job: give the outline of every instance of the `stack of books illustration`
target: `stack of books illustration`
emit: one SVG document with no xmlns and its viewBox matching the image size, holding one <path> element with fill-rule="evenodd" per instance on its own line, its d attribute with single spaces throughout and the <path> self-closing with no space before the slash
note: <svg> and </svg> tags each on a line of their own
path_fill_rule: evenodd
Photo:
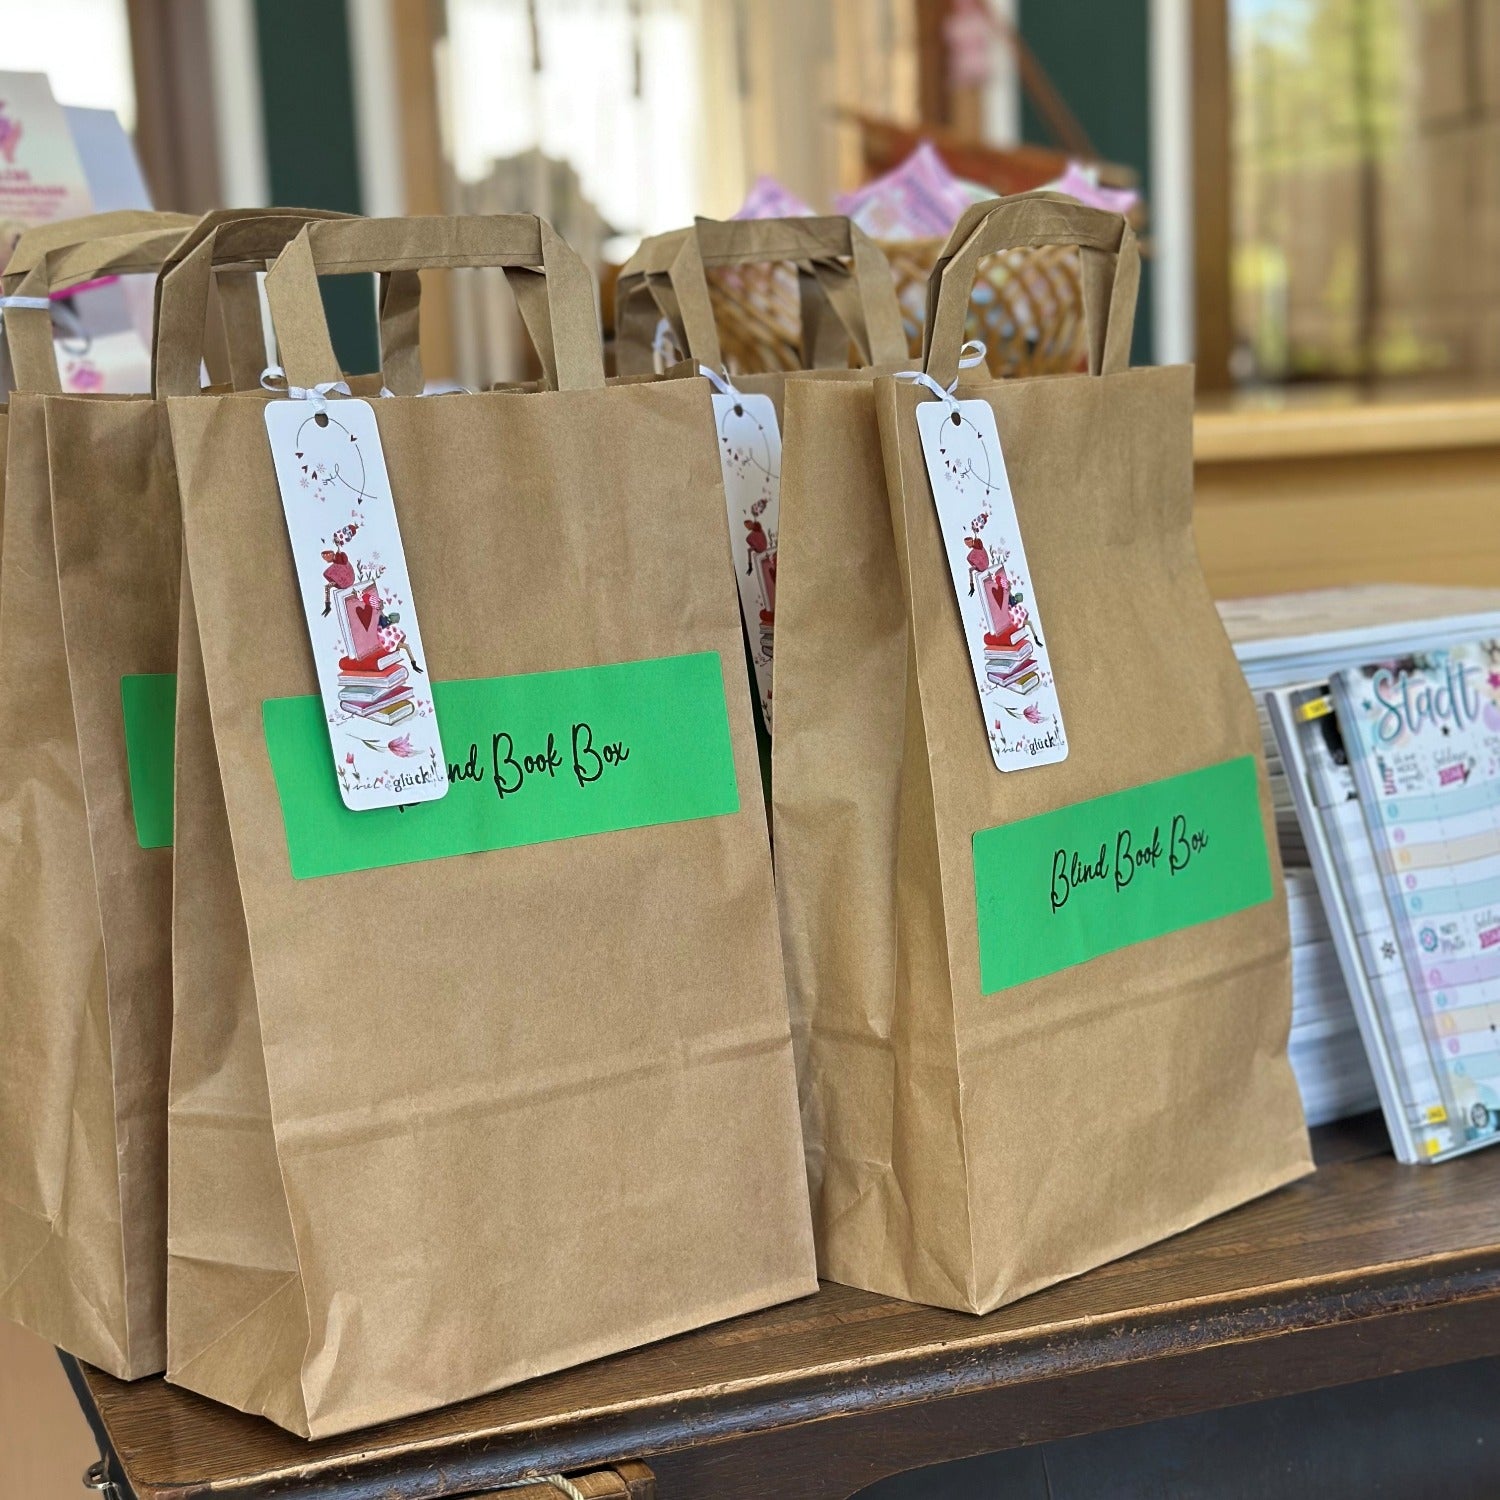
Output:
<svg viewBox="0 0 1500 1500">
<path fill-rule="evenodd" d="M 386 650 L 377 625 L 380 598 L 368 587 L 354 590 L 343 598 L 339 617 L 348 654 L 341 658 L 338 681 L 340 706 L 349 713 L 386 726 L 396 725 L 415 713 L 405 665 L 400 650 Z"/>
<path fill-rule="evenodd" d="M 387 726 L 394 725 L 411 716 L 415 711 L 407 681 L 408 672 L 398 653 L 390 655 L 374 655 L 362 658 L 344 657 L 340 660 L 339 685 L 339 703 L 346 711 Z"/>
<path fill-rule="evenodd" d="M 984 634 L 984 652 L 987 679 L 993 684 L 1025 695 L 1039 687 L 1040 679 L 1035 668 L 1035 648 L 1029 625 L 1013 624 L 1008 581 L 1001 570 L 984 578 L 983 600 L 990 629 Z"/>
</svg>

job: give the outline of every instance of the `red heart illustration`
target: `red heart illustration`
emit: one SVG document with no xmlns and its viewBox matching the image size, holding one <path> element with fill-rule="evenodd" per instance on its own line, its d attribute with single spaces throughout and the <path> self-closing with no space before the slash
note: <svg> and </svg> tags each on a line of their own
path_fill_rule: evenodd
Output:
<svg viewBox="0 0 1500 1500">
<path fill-rule="evenodd" d="M 374 610 L 371 604 L 362 602 L 355 606 L 355 613 L 362 628 L 368 630 L 373 616 Z"/>
</svg>

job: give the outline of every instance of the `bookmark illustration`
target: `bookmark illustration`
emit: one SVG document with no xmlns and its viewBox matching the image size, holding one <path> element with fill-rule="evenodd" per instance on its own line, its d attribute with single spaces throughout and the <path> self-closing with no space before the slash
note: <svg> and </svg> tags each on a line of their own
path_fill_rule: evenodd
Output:
<svg viewBox="0 0 1500 1500">
<path fill-rule="evenodd" d="M 916 418 L 985 727 L 996 766 L 1003 772 L 1060 762 L 1067 757 L 1068 747 L 1057 689 L 993 413 L 985 400 L 959 400 L 925 375 L 919 380 L 942 398 L 918 405 Z"/>
<path fill-rule="evenodd" d="M 338 385 L 267 403 L 265 416 L 342 799 L 351 810 L 407 805 L 441 798 L 448 789 L 448 777 L 405 557 L 373 407 L 363 399 L 329 399 Z"/>
<path fill-rule="evenodd" d="M 745 636 L 754 666 L 757 691 L 767 732 L 771 731 L 777 552 L 782 444 L 774 404 L 768 396 L 741 392 L 708 366 L 698 367 L 715 388 L 712 400 Z"/>
</svg>

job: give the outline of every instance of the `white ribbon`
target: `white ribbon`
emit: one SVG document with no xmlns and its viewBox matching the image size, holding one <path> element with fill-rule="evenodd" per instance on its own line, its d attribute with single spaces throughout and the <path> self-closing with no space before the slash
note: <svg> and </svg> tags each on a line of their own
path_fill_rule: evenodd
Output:
<svg viewBox="0 0 1500 1500">
<path fill-rule="evenodd" d="M 347 381 L 341 380 L 320 383 L 309 389 L 290 385 L 282 367 L 271 365 L 263 372 L 259 382 L 264 389 L 291 399 L 311 401 L 320 410 L 325 409 L 329 395 L 353 396 Z M 383 384 L 378 392 L 379 398 L 398 398 L 398 393 Z M 424 390 L 417 393 L 418 398 L 452 393 L 445 390 Z M 474 394 L 466 387 L 456 387 L 457 391 L 467 394 Z"/>
<path fill-rule="evenodd" d="M 77 340 L 81 347 L 66 350 L 71 354 L 79 356 L 87 353 L 91 345 L 91 337 L 78 316 L 66 303 L 47 297 L 10 296 L 0 296 L 0 319 L 7 310 L 50 311 L 55 328 L 52 336 L 59 342 L 69 339 Z"/>
<path fill-rule="evenodd" d="M 675 332 L 669 319 L 663 316 L 658 321 L 653 337 L 652 348 L 654 373 L 661 374 L 673 364 L 680 362 L 683 356 L 676 339 Z"/>
<path fill-rule="evenodd" d="M 700 363 L 698 367 L 698 373 L 707 378 L 719 393 L 732 397 L 738 400 L 742 393 L 727 379 L 727 370 L 722 376 L 710 366 Z"/>
<path fill-rule="evenodd" d="M 447 394 L 476 394 L 473 390 L 465 386 L 456 384 L 438 389 L 425 388 L 415 394 L 416 398 L 432 397 Z M 383 384 L 378 393 L 381 398 L 399 398 L 399 394 Z"/>
<path fill-rule="evenodd" d="M 946 389 L 924 371 L 913 370 L 897 372 L 894 377 L 899 380 L 907 380 L 925 388 L 949 405 L 956 406 L 957 402 L 955 394 L 958 382 L 957 377 Z M 958 362 L 959 370 L 973 368 L 983 363 L 986 357 L 986 346 L 981 340 L 969 340 L 962 345 Z"/>
<path fill-rule="evenodd" d="M 340 380 L 319 383 L 311 388 L 305 388 L 292 385 L 281 367 L 273 365 L 263 371 L 260 381 L 262 388 L 294 400 L 306 400 L 312 403 L 316 411 L 326 410 L 328 396 L 332 394 L 347 396 L 352 394 L 347 382 Z"/>
</svg>

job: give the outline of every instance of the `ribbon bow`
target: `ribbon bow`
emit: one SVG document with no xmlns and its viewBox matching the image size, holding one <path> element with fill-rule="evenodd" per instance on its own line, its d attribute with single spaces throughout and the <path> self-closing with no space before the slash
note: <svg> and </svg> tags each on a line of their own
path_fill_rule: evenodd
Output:
<svg viewBox="0 0 1500 1500">
<path fill-rule="evenodd" d="M 741 394 L 727 377 L 727 370 L 722 376 L 710 366 L 699 363 L 698 368 L 699 374 L 707 378 L 719 393 L 739 400 Z"/>
<path fill-rule="evenodd" d="M 306 400 L 312 403 L 316 411 L 326 410 L 328 397 L 333 394 L 348 396 L 352 394 L 347 382 L 343 380 L 322 382 L 308 388 L 292 385 L 281 367 L 273 365 L 264 370 L 260 378 L 260 384 L 265 389 L 294 400 Z"/>
<path fill-rule="evenodd" d="M 924 371 L 910 370 L 895 373 L 896 380 L 908 380 L 927 389 L 946 403 L 956 406 L 957 376 L 952 384 L 945 388 Z M 982 364 L 986 357 L 986 346 L 981 340 L 969 340 L 962 345 L 958 364 L 960 370 L 972 368 Z"/>
</svg>

